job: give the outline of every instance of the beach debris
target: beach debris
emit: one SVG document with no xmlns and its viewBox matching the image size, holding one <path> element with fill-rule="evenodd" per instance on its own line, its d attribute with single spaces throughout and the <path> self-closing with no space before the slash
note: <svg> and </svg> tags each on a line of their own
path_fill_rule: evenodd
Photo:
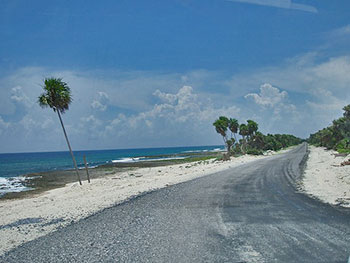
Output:
<svg viewBox="0 0 350 263">
<path fill-rule="evenodd" d="M 338 198 L 334 201 L 338 204 L 336 205 L 349 205 L 350 203 L 350 199 L 348 198 Z"/>
<path fill-rule="evenodd" d="M 86 160 L 86 156 L 84 155 L 83 154 L 83 158 L 86 171 L 87 175 L 88 183 L 90 183 L 90 177 L 88 169 L 88 164 Z"/>
<path fill-rule="evenodd" d="M 265 156 L 270 156 L 275 154 L 276 152 L 272 150 L 268 150 L 262 154 Z"/>
<path fill-rule="evenodd" d="M 350 159 L 349 159 L 345 161 L 344 161 L 340 164 L 341 166 L 350 165 Z"/>
<path fill-rule="evenodd" d="M 347 154 L 345 153 L 333 153 L 330 155 L 334 155 L 334 158 L 341 157 L 347 157 Z"/>
</svg>

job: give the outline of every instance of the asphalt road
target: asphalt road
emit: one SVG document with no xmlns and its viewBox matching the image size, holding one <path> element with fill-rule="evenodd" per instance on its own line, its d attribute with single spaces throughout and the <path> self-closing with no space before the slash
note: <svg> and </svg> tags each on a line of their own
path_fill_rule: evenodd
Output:
<svg viewBox="0 0 350 263">
<path fill-rule="evenodd" d="M 61 229 L 56 232 L 23 245 L 0 258 L 0 262 L 233 262 L 348 262 L 350 251 L 350 210 L 327 205 L 298 192 L 294 186 L 300 177 L 300 171 L 306 152 L 305 144 L 285 154 L 271 157 L 215 174 L 143 195 L 122 204 L 105 210 L 84 220 Z"/>
</svg>

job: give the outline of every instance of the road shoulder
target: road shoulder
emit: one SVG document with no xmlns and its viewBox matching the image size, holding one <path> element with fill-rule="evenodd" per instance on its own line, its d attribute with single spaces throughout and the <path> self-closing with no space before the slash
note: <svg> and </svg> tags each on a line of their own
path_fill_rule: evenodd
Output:
<svg viewBox="0 0 350 263">
<path fill-rule="evenodd" d="M 341 163 L 349 159 L 349 156 L 346 157 L 337 155 L 337 152 L 332 150 L 327 150 L 321 147 L 309 146 L 309 156 L 306 165 L 302 182 L 302 190 L 309 195 L 322 201 L 330 204 L 350 208 L 350 165 L 341 166 Z"/>
</svg>

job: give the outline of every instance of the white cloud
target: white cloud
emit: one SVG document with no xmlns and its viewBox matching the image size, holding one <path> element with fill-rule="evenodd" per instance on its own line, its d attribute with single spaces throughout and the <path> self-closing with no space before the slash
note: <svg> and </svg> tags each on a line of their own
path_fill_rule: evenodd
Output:
<svg viewBox="0 0 350 263">
<path fill-rule="evenodd" d="M 48 118 L 47 118 L 42 122 L 41 123 L 41 129 L 46 129 L 46 130 L 50 129 L 54 126 L 55 122 L 53 121 L 51 117 Z"/>
<path fill-rule="evenodd" d="M 282 103 L 287 96 L 289 94 L 285 91 L 281 91 L 277 88 L 272 86 L 271 84 L 266 83 L 262 85 L 261 85 L 259 94 L 255 93 L 252 93 L 245 95 L 245 98 L 252 98 L 255 102 L 255 103 L 264 107 L 273 107 Z"/>
<path fill-rule="evenodd" d="M 350 104 L 350 101 L 345 98 L 339 98 L 334 95 L 331 90 L 326 90 L 322 88 L 316 88 L 313 92 L 314 97 L 313 101 L 306 100 L 306 104 L 309 108 L 311 112 L 317 112 L 317 118 L 323 120 L 321 128 L 326 126 L 331 123 L 331 122 L 335 117 L 337 112 L 339 118 L 341 111 L 344 106 Z"/>
<path fill-rule="evenodd" d="M 247 99 L 252 99 L 258 106 L 265 111 L 259 113 L 260 116 L 253 117 L 262 122 L 262 127 L 268 130 L 268 132 L 276 133 L 281 123 L 282 119 L 288 119 L 288 122 L 284 126 L 288 126 L 289 123 L 294 123 L 300 121 L 300 116 L 295 105 L 290 103 L 287 98 L 288 98 L 288 93 L 277 88 L 272 86 L 271 84 L 266 83 L 260 86 L 260 93 L 250 93 L 244 96 Z M 286 133 L 291 133 L 288 131 L 283 131 Z"/>
<path fill-rule="evenodd" d="M 201 112 L 201 107 L 200 103 L 197 98 L 197 95 L 193 93 L 192 87 L 188 86 L 183 86 L 178 92 L 177 94 L 163 93 L 158 90 L 153 94 L 161 99 L 165 103 L 154 106 L 153 110 L 149 111 L 145 116 L 153 117 L 166 117 L 164 118 L 171 117 L 176 122 L 184 122 L 191 118 L 196 117 L 196 113 L 197 114 Z"/>
<path fill-rule="evenodd" d="M 102 138 L 102 137 L 104 133 L 103 131 L 105 127 L 103 126 L 104 122 L 93 115 L 91 115 L 84 117 L 80 118 L 79 129 L 74 132 L 78 134 L 85 136 L 87 140 Z"/>
<path fill-rule="evenodd" d="M 345 26 L 338 28 L 334 30 L 327 34 L 331 37 L 334 38 L 340 38 L 348 36 L 350 36 L 350 25 L 345 25 Z"/>
<path fill-rule="evenodd" d="M 23 90 L 24 89 L 20 86 L 17 86 L 11 89 L 11 96 L 10 98 L 13 102 L 24 105 L 26 107 L 30 107 L 34 104 L 33 103 L 25 93 Z"/>
<path fill-rule="evenodd" d="M 333 58 L 325 62 L 310 68 L 308 74 L 311 74 L 312 81 L 316 82 L 316 81 L 320 83 L 321 87 L 325 89 L 336 89 L 340 88 L 341 89 L 345 87 L 349 87 L 350 79 L 350 56 L 339 57 Z"/>
<path fill-rule="evenodd" d="M 10 124 L 10 123 L 5 122 L 1 116 L 0 117 L 0 134 L 1 136 L 3 132 L 9 128 Z"/>
<path fill-rule="evenodd" d="M 110 123 L 106 128 L 106 132 L 110 134 L 116 134 L 127 137 L 130 136 L 142 140 L 153 140 L 157 138 L 163 141 L 172 139 L 166 143 L 169 145 L 183 139 L 185 146 L 188 141 L 188 143 L 197 144 L 203 139 L 211 141 L 216 135 L 212 125 L 213 121 L 220 115 L 226 115 L 238 118 L 240 110 L 238 107 L 234 106 L 216 108 L 211 104 L 204 103 L 194 91 L 192 87 L 188 86 L 184 86 L 175 93 L 168 93 L 157 90 L 152 94 L 159 99 L 161 103 L 155 105 L 149 110 L 127 117 L 121 114 Z"/>
<path fill-rule="evenodd" d="M 290 0 L 227 0 L 225 1 L 234 2 L 238 2 L 252 4 L 279 8 L 288 9 L 293 9 L 308 12 L 314 13 L 318 13 L 318 11 L 315 7 L 308 5 L 295 3 Z"/>
<path fill-rule="evenodd" d="M 83 117 L 81 119 L 82 123 L 84 123 L 92 127 L 97 127 L 101 125 L 102 123 L 102 121 L 101 121 L 94 116 L 95 115 L 89 115 L 91 116 Z"/>
<path fill-rule="evenodd" d="M 155 96 L 156 96 L 164 101 L 172 104 L 177 100 L 177 96 L 174 94 L 170 94 L 164 93 L 157 89 L 153 94 Z"/>
<path fill-rule="evenodd" d="M 104 111 L 107 109 L 107 105 L 109 101 L 109 97 L 107 93 L 99 91 L 98 94 L 98 98 L 92 101 L 91 106 L 92 108 L 97 110 Z"/>
<path fill-rule="evenodd" d="M 37 122 L 28 115 L 26 115 L 19 123 L 25 130 L 30 131 L 31 131 L 36 128 L 39 127 L 39 123 Z"/>
<path fill-rule="evenodd" d="M 203 122 L 212 122 L 220 113 L 229 114 L 231 113 L 238 114 L 239 110 L 238 108 L 233 106 L 229 107 L 214 108 L 212 105 L 207 105 L 200 101 L 197 94 L 193 93 L 193 88 L 190 86 L 183 86 L 176 94 L 166 93 L 161 92 L 158 90 L 153 94 L 162 99 L 164 103 L 155 105 L 152 110 L 143 113 L 139 115 L 139 118 L 148 119 L 160 118 L 164 118 L 173 122 L 173 124 L 188 122 L 192 124 Z"/>
</svg>

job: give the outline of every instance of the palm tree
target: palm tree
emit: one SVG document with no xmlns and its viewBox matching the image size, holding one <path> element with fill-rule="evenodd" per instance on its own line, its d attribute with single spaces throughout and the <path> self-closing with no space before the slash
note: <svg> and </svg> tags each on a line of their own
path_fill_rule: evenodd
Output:
<svg viewBox="0 0 350 263">
<path fill-rule="evenodd" d="M 228 124 L 228 126 L 231 132 L 231 139 L 232 137 L 232 133 L 234 134 L 235 140 L 236 141 L 237 141 L 236 134 L 238 131 L 239 124 L 237 120 L 237 119 L 230 118 Z"/>
<path fill-rule="evenodd" d="M 247 120 L 247 125 L 249 136 L 250 138 L 253 134 L 254 136 L 255 134 L 258 130 L 258 125 L 255 121 L 251 120 Z"/>
<path fill-rule="evenodd" d="M 227 155 L 225 155 L 223 159 L 228 160 L 231 153 L 231 148 L 235 142 L 235 141 L 233 138 L 229 139 L 227 137 L 227 131 L 229 124 L 229 120 L 228 118 L 224 116 L 220 116 L 213 124 L 217 132 L 218 133 L 222 135 L 224 143 L 227 149 Z"/>
<path fill-rule="evenodd" d="M 241 124 L 239 127 L 239 133 L 243 138 L 244 140 L 246 136 L 250 134 L 249 133 L 248 126 L 245 124 Z"/>
<path fill-rule="evenodd" d="M 249 133 L 248 126 L 245 124 L 241 124 L 239 127 L 239 134 L 242 136 L 243 140 L 244 150 L 241 148 L 242 151 L 245 155 L 246 151 L 246 136 L 250 134 Z"/>
<path fill-rule="evenodd" d="M 71 148 L 63 122 L 61 116 L 65 111 L 69 109 L 69 105 L 72 100 L 71 96 L 70 89 L 67 84 L 68 83 L 63 82 L 61 78 L 46 78 L 44 81 L 44 88 L 43 86 L 44 92 L 38 98 L 38 102 L 41 107 L 48 107 L 52 108 L 54 112 L 57 112 L 68 146 L 80 185 L 82 184 L 75 159 Z"/>
<path fill-rule="evenodd" d="M 213 124 L 213 125 L 215 128 L 217 133 L 222 134 L 220 135 L 224 138 L 223 139 L 226 146 L 227 138 L 227 134 L 226 134 L 228 126 L 228 118 L 223 116 L 220 116 Z"/>
</svg>

